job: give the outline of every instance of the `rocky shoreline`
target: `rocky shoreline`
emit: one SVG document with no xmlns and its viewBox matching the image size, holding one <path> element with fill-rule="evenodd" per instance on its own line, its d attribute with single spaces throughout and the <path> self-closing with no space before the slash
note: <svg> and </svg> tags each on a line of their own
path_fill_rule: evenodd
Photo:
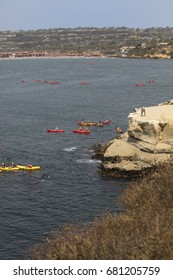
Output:
<svg viewBox="0 0 173 280">
<path fill-rule="evenodd" d="M 94 158 L 99 158 L 102 162 L 100 167 L 100 171 L 102 174 L 116 177 L 139 177 L 149 173 L 153 170 L 169 161 L 171 161 L 173 153 L 173 100 L 168 101 L 156 106 L 145 108 L 146 112 L 146 115 L 141 115 L 141 108 L 136 109 L 134 112 L 129 114 L 128 119 L 128 131 L 123 134 L 118 139 L 116 138 L 109 142 L 103 145 L 98 145 L 94 147 L 95 153 Z"/>
</svg>

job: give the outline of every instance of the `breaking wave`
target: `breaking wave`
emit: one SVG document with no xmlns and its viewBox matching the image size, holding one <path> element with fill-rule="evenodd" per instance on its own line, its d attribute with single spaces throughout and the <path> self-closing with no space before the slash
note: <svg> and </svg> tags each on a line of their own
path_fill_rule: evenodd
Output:
<svg viewBox="0 0 173 280">
<path fill-rule="evenodd" d="M 78 147 L 73 146 L 75 147 L 65 148 L 63 150 L 68 152 L 72 152 L 78 149 L 76 148 Z"/>
<path fill-rule="evenodd" d="M 83 163 L 81 164 L 85 163 L 83 164 L 87 163 L 92 164 L 98 163 L 102 163 L 101 162 L 100 160 L 90 159 L 79 159 L 75 161 L 78 163 Z"/>
</svg>

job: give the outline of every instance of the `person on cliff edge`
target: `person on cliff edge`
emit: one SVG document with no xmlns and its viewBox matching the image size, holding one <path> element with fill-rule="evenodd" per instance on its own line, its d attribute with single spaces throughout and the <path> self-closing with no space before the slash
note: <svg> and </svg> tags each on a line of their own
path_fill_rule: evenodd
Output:
<svg viewBox="0 0 173 280">
<path fill-rule="evenodd" d="M 146 116 L 146 111 L 144 107 L 142 107 L 141 110 L 141 116 Z"/>
</svg>

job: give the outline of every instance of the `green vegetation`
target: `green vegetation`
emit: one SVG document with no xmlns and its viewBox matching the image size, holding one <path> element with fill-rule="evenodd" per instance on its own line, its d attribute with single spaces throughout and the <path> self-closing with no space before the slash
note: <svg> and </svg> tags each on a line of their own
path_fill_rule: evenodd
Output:
<svg viewBox="0 0 173 280">
<path fill-rule="evenodd" d="M 0 32 L 0 54 L 3 58 L 2 53 L 11 52 L 44 52 L 60 54 L 68 53 L 72 52 L 77 54 L 87 55 L 86 53 L 98 52 L 99 55 L 115 57 L 159 57 L 163 55 L 168 58 L 172 58 L 173 46 L 173 28 L 156 28 L 138 29 L 123 27 L 92 28 L 77 28 L 63 28 L 45 29 L 25 31 L 21 30 L 19 31 L 10 31 Z"/>
<path fill-rule="evenodd" d="M 46 237 L 42 244 L 37 245 L 31 249 L 26 258 L 33 259 L 65 260 L 70 259 L 78 260 L 93 259 L 98 260 L 103 259 L 140 259 L 148 259 L 155 260 L 160 259 L 173 260 L 173 174 L 172 172 L 173 164 L 169 162 L 166 166 L 159 168 L 151 174 L 131 184 L 123 193 L 120 199 L 120 203 L 123 210 L 121 214 L 116 214 L 108 213 L 92 222 L 88 224 L 74 225 L 65 226 L 62 230 L 54 230 Z"/>
</svg>

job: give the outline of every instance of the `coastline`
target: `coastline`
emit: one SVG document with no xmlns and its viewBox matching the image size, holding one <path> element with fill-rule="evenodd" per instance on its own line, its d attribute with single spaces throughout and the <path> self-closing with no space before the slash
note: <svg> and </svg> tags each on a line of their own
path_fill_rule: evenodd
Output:
<svg viewBox="0 0 173 280">
<path fill-rule="evenodd" d="M 59 58 L 61 59 L 70 58 L 74 59 L 79 58 L 93 59 L 98 58 L 108 58 L 112 59 L 117 58 L 136 59 L 154 59 L 171 60 L 171 57 L 168 55 L 163 55 L 159 54 L 143 56 L 131 55 L 132 56 L 122 54 L 116 55 L 110 55 L 102 54 L 102 53 L 98 51 L 99 52 L 84 52 L 83 54 L 77 53 L 68 53 L 70 52 L 65 53 L 37 52 L 11 52 L 1 53 L 0 51 L 0 60 L 4 60 L 8 59 L 12 60 L 17 59 L 30 59 L 45 58 L 52 59 Z"/>
<path fill-rule="evenodd" d="M 30 59 L 81 59 L 79 58 L 86 59 L 98 59 L 102 58 L 104 59 L 108 58 L 113 59 L 112 57 L 105 57 L 107 56 L 101 57 L 96 57 L 90 56 L 92 57 L 78 56 L 73 56 L 75 57 L 69 56 L 56 56 L 58 57 L 52 56 L 48 56 L 46 57 L 17 57 L 13 58 L 9 57 L 5 58 L 0 57 L 0 60 L 18 60 L 27 59 L 25 60 Z"/>
<path fill-rule="evenodd" d="M 102 59 L 109 58 L 111 59 L 116 58 L 121 58 L 119 57 L 100 56 L 73 56 L 63 55 L 61 56 L 44 56 L 40 57 L 36 56 L 28 57 L 27 56 L 21 57 L 0 57 L 0 60 L 14 60 L 31 59 L 81 59 L 79 58 L 86 59 L 97 59 L 104 58 Z"/>
</svg>

